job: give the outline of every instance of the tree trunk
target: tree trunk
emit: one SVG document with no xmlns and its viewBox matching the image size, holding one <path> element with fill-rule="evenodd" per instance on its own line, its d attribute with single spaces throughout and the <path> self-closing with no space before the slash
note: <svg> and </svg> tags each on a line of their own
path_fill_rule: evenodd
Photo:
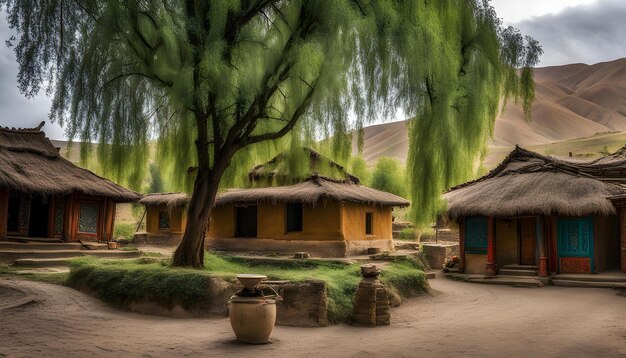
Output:
<svg viewBox="0 0 626 358">
<path fill-rule="evenodd" d="M 194 186 L 194 190 L 189 203 L 187 214 L 187 222 L 185 232 L 182 239 L 173 256 L 173 266 L 190 266 L 196 268 L 200 268 L 204 267 L 204 243 L 211 213 L 214 203 L 219 184 L 223 171 L 219 167 L 209 170 L 201 166 L 198 171 Z"/>
</svg>

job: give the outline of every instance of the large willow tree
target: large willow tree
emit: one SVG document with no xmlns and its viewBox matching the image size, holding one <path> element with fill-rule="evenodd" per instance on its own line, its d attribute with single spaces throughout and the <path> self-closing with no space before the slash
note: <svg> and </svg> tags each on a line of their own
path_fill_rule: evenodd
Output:
<svg viewBox="0 0 626 358">
<path fill-rule="evenodd" d="M 411 124 L 411 158 L 409 167 L 416 206 L 433 212 L 438 195 L 449 184 L 464 178 L 483 149 L 491 132 L 500 101 L 508 97 L 532 99 L 525 76 L 517 77 L 516 69 L 535 65 L 538 46 L 529 47 L 514 30 L 503 30 L 488 0 L 400 0 L 390 1 L 348 0 L 144 0 L 0 0 L 18 37 L 12 41 L 20 65 L 19 88 L 27 95 L 34 95 L 45 85 L 54 99 L 50 117 L 65 126 L 70 136 L 99 143 L 100 160 L 120 173 L 129 173 L 137 182 L 146 170 L 137 164 L 150 138 L 160 139 L 161 151 L 178 169 L 175 174 L 185 178 L 187 166 L 197 167 L 185 234 L 173 258 L 174 265 L 203 267 L 204 235 L 221 178 L 240 153 L 260 143 L 277 140 L 289 133 L 295 142 L 335 135 L 343 139 L 348 130 L 361 128 L 366 119 L 390 117 L 399 109 L 417 118 Z M 356 114 L 356 124 L 349 121 L 350 110 Z M 338 141 L 335 150 L 347 147 Z"/>
</svg>

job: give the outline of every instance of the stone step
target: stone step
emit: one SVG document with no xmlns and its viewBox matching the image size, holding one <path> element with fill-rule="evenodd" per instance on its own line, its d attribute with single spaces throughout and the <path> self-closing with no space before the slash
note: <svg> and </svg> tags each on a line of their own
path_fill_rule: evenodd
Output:
<svg viewBox="0 0 626 358">
<path fill-rule="evenodd" d="M 111 258 L 120 257 L 118 258 L 135 257 L 140 257 L 140 252 L 136 250 L 129 251 L 115 250 L 0 250 L 0 259 L 3 259 L 13 261 L 25 258 L 69 258 L 85 256 L 107 257 Z"/>
<path fill-rule="evenodd" d="M 519 276 L 537 276 L 538 272 L 537 270 L 517 269 L 516 269 L 503 268 L 498 270 L 498 275 Z"/>
<path fill-rule="evenodd" d="M 5 241 L 0 241 L 0 251 L 7 250 L 24 250 L 28 251 L 35 250 L 80 250 L 84 247 L 79 243 L 64 243 L 35 242 L 25 243 L 21 242 Z"/>
<path fill-rule="evenodd" d="M 64 242 L 60 239 L 56 238 L 43 238 L 29 237 L 11 236 L 7 236 L 7 240 L 12 241 L 14 241 L 26 243 L 32 242 L 33 243 L 60 243 Z"/>
<path fill-rule="evenodd" d="M 538 266 L 534 265 L 525 265 L 513 264 L 511 265 L 505 265 L 501 267 L 501 269 L 514 270 L 538 270 Z"/>
<path fill-rule="evenodd" d="M 474 283 L 488 284 L 501 285 L 505 285 L 519 287 L 542 287 L 543 285 L 541 281 L 530 278 L 514 277 L 499 277 L 501 276 L 493 278 L 470 278 L 466 279 L 467 282 Z"/>
<path fill-rule="evenodd" d="M 622 275 L 613 275 L 591 274 L 558 274 L 553 277 L 554 280 L 567 281 L 574 281 L 597 282 L 619 282 L 626 283 L 626 272 Z"/>
<path fill-rule="evenodd" d="M 626 289 L 626 282 L 599 282 L 585 281 L 565 280 L 553 279 L 552 281 L 553 285 L 557 286 L 566 287 L 575 287 L 596 288 L 615 288 Z"/>
</svg>

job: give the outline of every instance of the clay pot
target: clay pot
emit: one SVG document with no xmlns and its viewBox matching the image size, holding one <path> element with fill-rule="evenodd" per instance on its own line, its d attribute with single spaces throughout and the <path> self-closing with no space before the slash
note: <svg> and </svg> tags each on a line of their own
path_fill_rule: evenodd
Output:
<svg viewBox="0 0 626 358">
<path fill-rule="evenodd" d="M 276 318 L 276 307 L 275 300 L 262 297 L 243 297 L 233 296 L 229 302 L 229 315 L 232 328 L 238 340 L 245 343 L 256 344 L 265 344 L 269 342 L 269 338 L 275 324 Z"/>
<path fill-rule="evenodd" d="M 118 243 L 113 241 L 110 241 L 106 244 L 108 244 L 108 249 L 113 250 L 113 249 L 117 249 L 118 247 Z"/>
<path fill-rule="evenodd" d="M 238 340 L 242 342 L 253 344 L 265 344 L 269 342 L 269 337 L 275 324 L 276 318 L 276 303 L 275 299 L 265 297 L 256 287 L 259 283 L 268 278 L 263 275 L 257 275 L 246 274 L 236 276 L 244 288 L 229 299 L 229 315 L 232 328 Z"/>
</svg>

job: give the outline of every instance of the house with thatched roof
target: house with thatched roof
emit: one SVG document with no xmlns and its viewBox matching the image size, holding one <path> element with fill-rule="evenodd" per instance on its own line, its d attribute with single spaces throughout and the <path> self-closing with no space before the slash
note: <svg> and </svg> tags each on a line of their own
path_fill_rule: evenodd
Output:
<svg viewBox="0 0 626 358">
<path fill-rule="evenodd" d="M 392 207 L 405 207 L 409 205 L 409 201 L 395 195 L 363 186 L 349 180 L 337 180 L 316 175 L 298 184 L 274 187 L 243 189 L 232 189 L 218 195 L 211 217 L 207 244 L 217 250 L 292 254 L 303 251 L 315 256 L 328 257 L 340 257 L 367 252 L 368 248 L 377 248 L 386 251 L 392 251 Z"/>
<path fill-rule="evenodd" d="M 626 225 L 626 213 L 619 202 L 625 195 L 623 184 L 626 177 L 626 159 L 624 150 L 594 161 L 576 162 L 542 155 L 517 146 L 500 165 L 486 175 L 476 180 L 457 186 L 444 195 L 449 216 L 458 221 L 460 230 L 461 269 L 468 273 L 483 273 L 487 275 L 514 274 L 513 270 L 525 272 L 534 272 L 540 276 L 547 276 L 551 273 L 596 273 L 614 269 L 626 272 L 626 233 L 620 230 L 620 225 Z"/>
<path fill-rule="evenodd" d="M 250 186 L 262 187 L 293 184 L 304 181 L 314 175 L 318 175 L 339 180 L 347 180 L 358 183 L 360 179 L 351 174 L 342 166 L 329 158 L 310 148 L 305 147 L 301 147 L 291 151 L 282 152 L 267 162 L 256 166 L 248 173 L 248 177 Z"/>
<path fill-rule="evenodd" d="M 28 237 L 33 238 L 54 238 L 66 241 L 91 240 L 110 241 L 113 231 L 116 203 L 137 201 L 141 196 L 85 169 L 78 167 L 62 157 L 52 143 L 41 130 L 43 123 L 39 127 L 22 129 L 0 127 L 0 240 Z"/>
<path fill-rule="evenodd" d="M 186 213 L 189 200 L 189 196 L 184 193 L 154 193 L 145 196 L 138 202 L 146 207 L 145 216 L 146 223 L 145 238 L 148 243 L 157 244 L 175 244 L 179 243 L 185 230 L 187 219 Z"/>
</svg>

